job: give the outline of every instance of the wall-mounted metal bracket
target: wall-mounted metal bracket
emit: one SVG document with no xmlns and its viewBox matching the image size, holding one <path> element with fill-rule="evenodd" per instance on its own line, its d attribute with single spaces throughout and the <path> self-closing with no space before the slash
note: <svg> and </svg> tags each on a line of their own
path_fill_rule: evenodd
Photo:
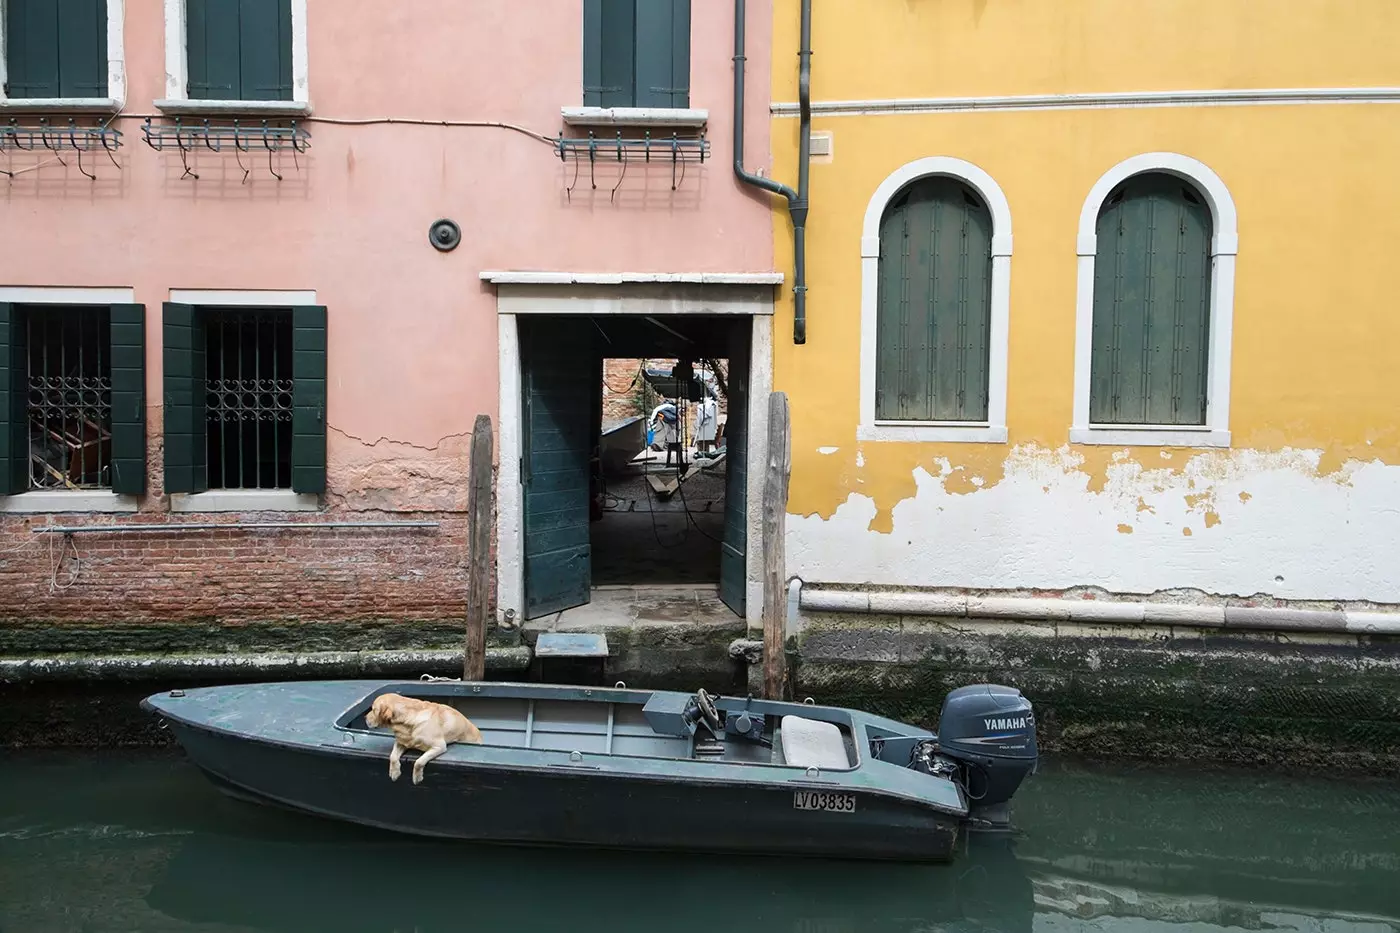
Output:
<svg viewBox="0 0 1400 933">
<path fill-rule="evenodd" d="M 586 137 L 560 137 L 555 140 L 555 152 L 565 164 L 572 158 L 575 164 L 574 179 L 565 191 L 570 195 L 577 182 L 579 170 L 585 160 L 589 163 L 591 187 L 597 189 L 595 167 L 600 160 L 621 163 L 623 170 L 613 190 L 613 197 L 625 176 L 627 165 L 633 163 L 670 163 L 672 175 L 672 190 L 676 190 L 685 177 L 685 166 L 689 163 L 704 163 L 709 156 L 710 144 L 703 134 L 696 136 L 682 136 L 674 132 L 668 137 L 653 137 L 648 130 L 640 136 L 625 136 L 619 131 L 614 138 L 600 138 L 591 130 Z"/>
<path fill-rule="evenodd" d="M 244 174 L 243 181 L 247 182 L 251 169 L 244 165 L 242 155 L 266 152 L 269 172 L 280 181 L 284 177 L 274 168 L 273 153 L 290 151 L 298 171 L 300 167 L 297 156 L 310 148 L 310 134 L 293 119 L 285 125 L 275 125 L 264 119 L 250 125 L 237 119 L 216 124 L 207 118 L 190 124 L 176 117 L 172 122 L 156 123 L 148 116 L 143 125 L 144 141 L 158 152 L 174 147 L 180 152 L 185 177 L 200 178 L 189 166 L 189 153 L 201 148 L 217 153 L 232 151 Z"/>
<path fill-rule="evenodd" d="M 46 117 L 40 117 L 31 122 L 21 123 L 18 118 L 12 118 L 5 124 L 0 126 L 0 152 L 49 152 L 66 168 L 65 153 L 75 153 L 79 171 L 90 179 L 96 180 L 96 176 L 83 165 L 83 153 L 104 151 L 117 169 L 121 167 L 114 156 L 121 143 L 122 132 L 105 125 L 80 126 L 74 118 L 68 118 L 65 124 L 56 124 Z M 15 172 L 0 169 L 0 173 L 13 179 Z"/>
</svg>

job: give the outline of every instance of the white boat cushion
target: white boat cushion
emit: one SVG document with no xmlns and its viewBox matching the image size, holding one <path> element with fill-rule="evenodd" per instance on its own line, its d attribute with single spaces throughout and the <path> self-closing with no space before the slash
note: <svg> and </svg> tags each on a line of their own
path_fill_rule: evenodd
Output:
<svg viewBox="0 0 1400 933">
<path fill-rule="evenodd" d="M 850 762 L 840 730 L 836 725 L 788 714 L 781 719 L 781 746 L 784 762 L 788 765 L 806 768 L 845 769 L 850 768 Z"/>
</svg>

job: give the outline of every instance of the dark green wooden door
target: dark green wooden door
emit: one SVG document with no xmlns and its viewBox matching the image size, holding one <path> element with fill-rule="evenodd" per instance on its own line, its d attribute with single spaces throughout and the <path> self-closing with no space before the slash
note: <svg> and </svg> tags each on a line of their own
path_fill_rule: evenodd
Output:
<svg viewBox="0 0 1400 933">
<path fill-rule="evenodd" d="M 1092 337 L 1090 420 L 1095 424 L 1200 425 L 1206 422 L 1211 219 L 1205 203 L 1187 184 L 1170 175 L 1150 174 L 1132 178 L 1110 196 L 1098 218 Z"/>
<path fill-rule="evenodd" d="M 747 317 L 730 324 L 733 328 L 729 341 L 727 418 L 725 426 L 726 450 L 725 466 L 726 470 L 725 512 L 721 551 L 720 580 L 720 597 L 725 604 L 741 617 L 745 617 L 746 607 L 747 481 L 748 417 L 750 401 L 751 322 Z"/>
<path fill-rule="evenodd" d="M 519 323 L 523 399 L 522 464 L 524 499 L 524 574 L 526 619 L 532 619 L 589 602 L 591 567 L 589 512 L 589 458 L 595 408 L 594 397 L 602 391 L 595 377 L 593 326 L 589 319 L 521 317 Z"/>
<path fill-rule="evenodd" d="M 990 312 L 992 223 L 989 210 L 972 190 L 956 179 L 938 176 L 917 180 L 891 203 L 881 223 L 878 292 L 876 418 L 888 421 L 985 421 L 988 416 L 988 375 Z"/>
</svg>

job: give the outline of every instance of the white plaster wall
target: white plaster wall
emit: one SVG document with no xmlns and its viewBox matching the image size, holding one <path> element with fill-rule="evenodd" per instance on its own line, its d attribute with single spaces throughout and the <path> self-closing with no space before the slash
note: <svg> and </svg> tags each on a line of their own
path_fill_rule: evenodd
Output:
<svg viewBox="0 0 1400 933">
<path fill-rule="evenodd" d="M 892 534 L 869 529 L 877 511 L 874 499 L 853 491 L 828 520 L 813 516 L 788 516 L 788 569 L 806 582 L 988 589 L 1060 589 L 1091 585 L 1128 594 L 1189 587 L 1217 596 L 1266 594 L 1293 600 L 1360 600 L 1400 604 L 1400 467 L 1351 461 L 1336 475 L 1318 475 L 1321 451 L 1171 453 L 1176 462 L 1191 456 L 1182 471 L 1148 468 L 1122 455 L 1109 467 L 1103 491 L 1089 491 L 1090 477 L 1072 450 L 1018 446 L 1010 452 L 1002 479 L 972 493 L 958 494 L 946 490 L 947 460 L 915 468 L 916 494 L 894 505 Z M 977 477 L 959 477 L 958 489 L 977 483 Z"/>
</svg>

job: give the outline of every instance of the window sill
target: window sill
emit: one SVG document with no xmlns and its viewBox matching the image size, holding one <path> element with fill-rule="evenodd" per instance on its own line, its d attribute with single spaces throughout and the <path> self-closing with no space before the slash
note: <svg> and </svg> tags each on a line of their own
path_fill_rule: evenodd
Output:
<svg viewBox="0 0 1400 933">
<path fill-rule="evenodd" d="M 1008 437 L 1007 426 L 972 423 L 943 423 L 877 422 L 873 425 L 864 424 L 857 427 L 857 441 L 869 442 L 980 443 L 1006 444 Z"/>
<path fill-rule="evenodd" d="M 570 126 L 663 126 L 701 128 L 708 123 L 708 111 L 704 109 L 660 108 L 642 108 L 562 107 L 561 112 L 564 123 Z"/>
<path fill-rule="evenodd" d="M 319 496 L 299 494 L 289 490 L 236 490 L 215 490 L 192 494 L 171 494 L 171 511 L 175 513 L 255 512 L 312 512 L 321 510 Z"/>
<path fill-rule="evenodd" d="M 162 99 L 154 101 L 154 106 L 163 113 L 169 115 L 205 115 L 209 116 L 226 115 L 282 116 L 292 117 L 311 115 L 312 109 L 310 102 L 284 101 L 255 101 L 176 99 Z"/>
<path fill-rule="evenodd" d="M 20 494 L 0 497 L 0 513 L 130 513 L 138 511 L 137 497 L 121 495 L 105 490 L 65 490 L 37 490 Z"/>
<path fill-rule="evenodd" d="M 116 113 L 122 104 L 116 98 L 57 98 L 26 98 L 0 99 L 0 112 L 27 113 L 89 113 L 93 112 Z"/>
<path fill-rule="evenodd" d="M 1171 447 L 1196 448 L 1229 448 L 1231 443 L 1231 433 L 1227 430 L 1197 429 L 1174 427 L 1091 426 L 1072 428 L 1069 435 L 1070 443 L 1088 445 Z"/>
</svg>

